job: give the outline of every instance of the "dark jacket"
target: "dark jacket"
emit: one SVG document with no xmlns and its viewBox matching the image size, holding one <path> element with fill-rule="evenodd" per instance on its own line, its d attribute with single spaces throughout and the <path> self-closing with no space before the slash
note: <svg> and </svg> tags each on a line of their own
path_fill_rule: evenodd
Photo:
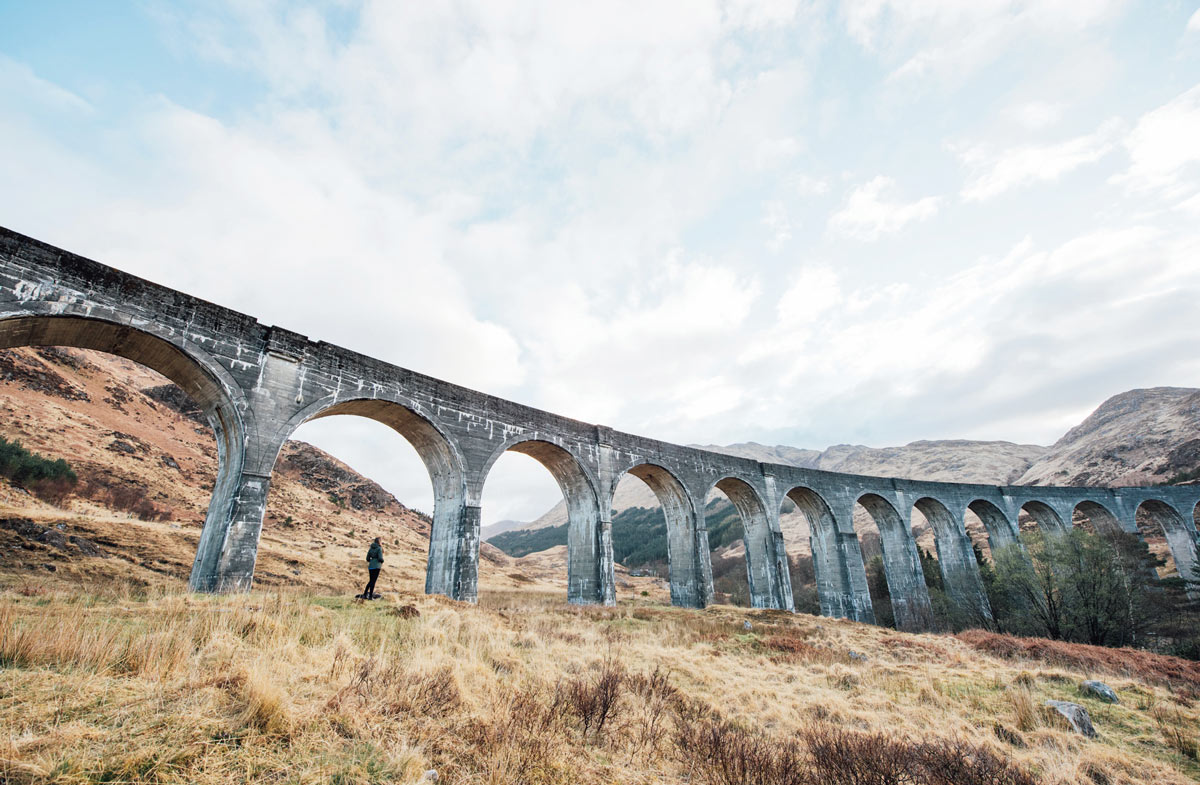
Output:
<svg viewBox="0 0 1200 785">
<path fill-rule="evenodd" d="M 384 564 L 382 546 L 377 542 L 372 542 L 367 555 L 368 569 L 380 569 Z"/>
</svg>

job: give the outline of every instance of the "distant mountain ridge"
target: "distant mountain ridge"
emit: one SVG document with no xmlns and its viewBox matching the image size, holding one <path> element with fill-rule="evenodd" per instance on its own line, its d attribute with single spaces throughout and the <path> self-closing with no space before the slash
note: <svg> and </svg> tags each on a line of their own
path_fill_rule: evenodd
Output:
<svg viewBox="0 0 1200 785">
<path fill-rule="evenodd" d="M 950 440 L 918 440 L 903 446 L 878 448 L 842 444 L 819 450 L 747 442 L 728 445 L 691 445 L 698 448 L 760 461 L 835 472 L 937 481 L 1007 485 L 1083 485 L 1094 486 L 1156 484 L 1200 471 L 1200 389 L 1164 387 L 1132 390 L 1108 398 L 1092 414 L 1049 447 L 1000 441 Z M 621 480 L 613 497 L 613 514 L 630 508 L 658 506 L 652 491 L 642 482 L 627 476 Z M 566 523 L 566 507 L 561 501 L 541 517 L 515 530 L 531 530 Z"/>
</svg>

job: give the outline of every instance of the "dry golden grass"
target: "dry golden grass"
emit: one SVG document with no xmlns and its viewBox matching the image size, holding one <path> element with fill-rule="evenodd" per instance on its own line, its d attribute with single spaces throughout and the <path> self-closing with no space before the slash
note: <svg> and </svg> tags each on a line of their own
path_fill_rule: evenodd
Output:
<svg viewBox="0 0 1200 785">
<path fill-rule="evenodd" d="M 888 760 L 966 749 L 970 765 L 1007 760 L 1040 783 L 1185 783 L 1200 775 L 1194 756 L 1199 710 L 1168 687 L 1126 677 L 1108 679 L 1123 701 L 1114 707 L 1078 696 L 1077 683 L 1092 673 L 993 658 L 950 636 L 909 635 L 839 620 L 723 607 L 693 611 L 635 602 L 612 608 L 570 608 L 555 594 L 531 592 L 490 593 L 476 607 L 416 594 L 368 604 L 299 593 L 210 598 L 162 591 L 144 597 L 111 587 L 94 594 L 66 594 L 28 582 L 0 593 L 0 710 L 6 737 L 0 756 L 0 782 L 417 782 L 432 768 L 443 782 L 807 782 L 814 749 L 886 749 Z M 1087 704 L 1101 736 L 1087 741 L 1052 723 L 1040 708 L 1049 697 Z"/>
</svg>

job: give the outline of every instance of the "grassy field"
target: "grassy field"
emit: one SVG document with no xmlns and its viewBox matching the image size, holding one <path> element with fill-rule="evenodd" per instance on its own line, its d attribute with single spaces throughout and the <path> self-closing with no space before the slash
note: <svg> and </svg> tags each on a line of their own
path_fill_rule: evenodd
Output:
<svg viewBox="0 0 1200 785">
<path fill-rule="evenodd" d="M 1200 671 L 1181 661 L 1095 656 L 1088 646 L 1028 647 L 998 636 L 912 635 L 820 617 L 719 607 L 697 612 L 632 600 L 613 608 L 574 608 L 538 591 L 491 593 L 476 607 L 413 594 L 365 604 L 305 593 L 210 597 L 167 592 L 136 593 L 118 583 L 92 593 L 62 593 L 53 583 L 21 578 L 0 591 L 0 717 L 5 729 L 0 782 L 237 782 L 328 783 L 418 782 L 436 770 L 438 782 L 971 783 L 1185 783 L 1200 777 L 1196 756 Z M 1064 728 L 1040 707 L 1050 697 L 1087 705 L 1100 736 L 1090 741 Z M 1116 688 L 1122 704 L 1111 706 L 1079 695 L 1077 684 L 1092 676 Z"/>
</svg>

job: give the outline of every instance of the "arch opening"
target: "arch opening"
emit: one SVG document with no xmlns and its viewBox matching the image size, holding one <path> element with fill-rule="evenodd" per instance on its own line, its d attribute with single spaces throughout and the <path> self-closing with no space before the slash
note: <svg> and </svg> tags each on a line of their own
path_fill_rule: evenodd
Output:
<svg viewBox="0 0 1200 785">
<path fill-rule="evenodd" d="M 780 503 L 779 516 L 779 528 L 784 536 L 784 547 L 787 557 L 787 569 L 792 588 L 792 610 L 817 616 L 826 615 L 827 606 L 821 602 L 822 592 L 817 574 L 817 553 L 821 548 L 817 527 L 828 527 L 833 521 L 833 516 L 824 500 L 816 492 L 804 487 L 798 487 L 787 492 Z"/>
<path fill-rule="evenodd" d="M 991 611 L 979 570 L 979 558 L 966 531 L 964 522 L 958 521 L 945 504 L 931 497 L 924 497 L 914 502 L 914 508 L 924 516 L 934 533 L 938 567 L 941 577 L 941 590 L 931 587 L 931 602 L 934 606 L 935 615 L 942 625 L 956 630 L 975 625 L 991 626 L 992 620 Z"/>
<path fill-rule="evenodd" d="M 94 351 L 123 358 L 150 369 L 169 380 L 199 407 L 215 437 L 216 447 L 216 472 L 192 569 L 191 584 L 195 590 L 214 590 L 225 524 L 229 517 L 244 463 L 245 430 L 239 408 L 237 386 L 223 369 L 199 350 L 189 346 L 182 347 L 148 330 L 90 317 L 34 315 L 0 319 L 0 349 L 27 347 L 61 347 Z"/>
<path fill-rule="evenodd" d="M 612 543 L 601 530 L 599 501 L 594 485 L 575 456 L 565 448 L 547 441 L 528 439 L 511 444 L 491 458 L 479 480 L 481 499 L 488 494 L 488 482 L 497 463 L 509 452 L 526 456 L 545 468 L 553 478 L 561 494 L 565 508 L 565 522 L 557 525 L 566 527 L 565 557 L 568 601 L 574 604 L 611 604 L 614 600 L 612 581 Z M 554 571 L 561 570 L 561 560 L 552 556 L 547 566 Z"/>
<path fill-rule="evenodd" d="M 968 503 L 968 511 L 976 517 L 986 533 L 988 559 L 994 559 L 994 553 L 1002 548 L 1014 544 L 1018 541 L 1018 537 L 1016 525 L 1008 519 L 1007 515 L 994 504 L 986 500 L 978 499 Z"/>
<path fill-rule="evenodd" d="M 1093 534 L 1097 534 L 1111 537 L 1122 534 L 1123 530 L 1117 517 L 1106 507 L 1100 503 L 1089 500 L 1084 500 L 1075 505 L 1072 514 L 1072 527 L 1080 528 Z"/>
<path fill-rule="evenodd" d="M 1159 577 L 1177 576 L 1194 581 L 1200 580 L 1200 561 L 1197 557 L 1197 548 L 1194 529 L 1189 529 L 1186 519 L 1172 506 L 1160 500 L 1146 500 L 1139 505 L 1134 516 L 1139 532 L 1152 554 L 1163 561 L 1158 569 Z M 1190 593 L 1197 594 L 1195 583 L 1191 583 Z"/>
<path fill-rule="evenodd" d="M 785 590 L 780 581 L 788 580 L 781 572 L 785 567 L 781 533 L 772 531 L 765 507 L 759 495 L 749 483 L 736 477 L 725 477 L 714 483 L 707 496 L 705 508 L 706 524 L 713 547 L 712 562 L 714 589 L 726 593 L 730 601 L 739 604 L 744 600 L 753 608 L 792 608 L 791 590 Z M 734 574 L 732 563 L 739 555 L 745 560 L 745 595 Z M 735 540 L 738 527 L 741 531 L 742 553 L 738 554 L 736 545 L 719 554 L 718 547 Z M 721 494 L 733 508 L 721 505 Z M 727 593 L 722 587 L 731 589 Z"/>
<path fill-rule="evenodd" d="M 869 492 L 857 500 L 855 527 L 859 528 L 858 508 L 863 511 L 878 533 L 879 541 L 879 555 L 873 559 L 867 573 L 877 620 L 883 625 L 909 631 L 922 631 L 932 629 L 935 623 L 922 561 L 916 541 L 893 504 L 883 497 Z"/>
<path fill-rule="evenodd" d="M 1020 510 L 1021 514 L 1019 520 L 1020 531 L 1024 533 L 1035 528 L 1043 534 L 1059 534 L 1068 530 L 1068 526 L 1054 509 L 1044 502 L 1032 500 L 1023 504 Z"/>
<path fill-rule="evenodd" d="M 668 580 L 670 603 L 685 607 L 702 607 L 708 600 L 708 579 L 704 574 L 697 549 L 694 507 L 686 489 L 670 470 L 657 464 L 642 463 L 629 468 L 618 480 L 610 506 L 612 510 L 614 568 L 619 564 L 627 570 L 626 582 L 641 595 L 653 598 L 661 591 L 658 579 Z"/>
<path fill-rule="evenodd" d="M 431 555 L 438 551 L 438 530 L 457 530 L 463 517 L 463 474 L 456 455 L 446 438 L 428 421 L 399 402 L 375 399 L 352 399 L 300 414 L 303 419 L 289 431 L 271 465 L 271 480 L 265 506 L 261 539 L 275 548 L 292 547 L 316 550 L 324 560 L 315 564 L 282 566 L 289 571 L 305 570 L 302 580 L 340 586 L 345 577 L 345 559 L 359 566 L 372 538 L 379 535 L 385 551 L 385 566 L 375 591 L 432 589 L 426 569 Z M 267 575 L 276 566 L 263 563 Z"/>
</svg>

